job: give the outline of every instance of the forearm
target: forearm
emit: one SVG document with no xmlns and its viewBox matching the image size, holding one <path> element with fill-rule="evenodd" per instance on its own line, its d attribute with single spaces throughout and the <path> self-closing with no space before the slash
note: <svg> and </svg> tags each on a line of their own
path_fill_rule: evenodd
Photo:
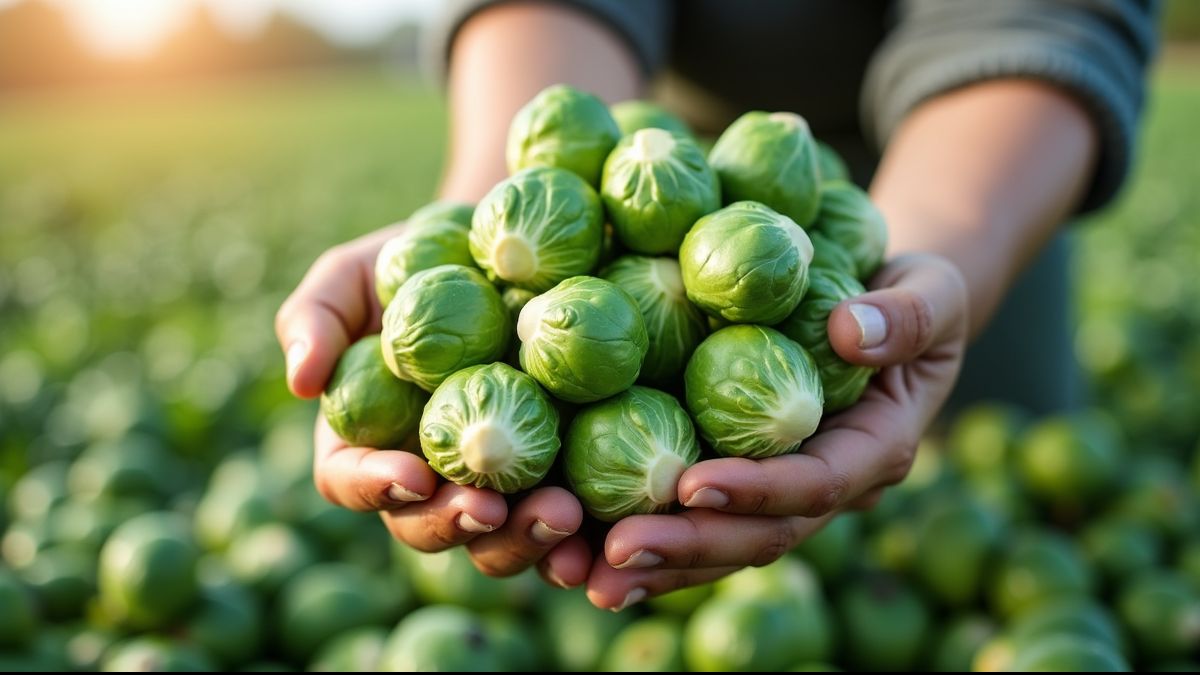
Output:
<svg viewBox="0 0 1200 675">
<path fill-rule="evenodd" d="M 631 49 L 605 26 L 577 10 L 545 3 L 517 3 L 486 9 L 466 22 L 454 42 L 449 77 L 450 131 L 449 159 L 439 195 L 443 198 L 477 202 L 493 185 L 506 176 L 504 149 L 509 125 L 517 110 L 549 84 L 569 83 L 610 103 L 638 96 L 643 80 Z"/>
<path fill-rule="evenodd" d="M 940 253 L 958 266 L 968 285 L 971 335 L 980 333 L 1016 277 L 1081 199 L 1093 169 L 1098 143 L 1094 127 L 1082 107 L 1067 95 L 1045 84 L 1028 81 L 1000 80 L 975 85 L 935 98 L 917 108 L 899 127 L 888 146 L 870 192 L 889 222 L 889 255 L 917 251 Z"/>
</svg>

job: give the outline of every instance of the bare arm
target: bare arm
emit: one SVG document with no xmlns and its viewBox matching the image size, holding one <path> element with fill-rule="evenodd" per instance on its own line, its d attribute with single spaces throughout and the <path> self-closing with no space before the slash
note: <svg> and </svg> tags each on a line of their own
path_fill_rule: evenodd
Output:
<svg viewBox="0 0 1200 675">
<path fill-rule="evenodd" d="M 509 124 L 518 109 L 545 87 L 557 83 L 571 84 L 610 103 L 637 97 L 644 82 L 630 47 L 606 27 L 576 9 L 545 3 L 517 3 L 489 9 L 468 20 L 456 38 L 451 58 L 449 90 L 450 114 L 450 138 L 449 159 L 441 190 L 441 197 L 474 202 L 479 200 L 493 185 L 506 176 L 504 150 Z"/>
<path fill-rule="evenodd" d="M 1091 175 L 1098 144 L 1096 131 L 1081 106 L 1060 90 L 1033 81 L 999 80 L 978 84 L 933 99 L 916 109 L 900 126 L 887 149 L 870 193 L 889 221 L 890 255 L 917 251 L 938 253 L 954 263 L 965 278 L 969 299 L 971 336 L 978 335 L 1019 273 L 1077 205 Z"/>
</svg>

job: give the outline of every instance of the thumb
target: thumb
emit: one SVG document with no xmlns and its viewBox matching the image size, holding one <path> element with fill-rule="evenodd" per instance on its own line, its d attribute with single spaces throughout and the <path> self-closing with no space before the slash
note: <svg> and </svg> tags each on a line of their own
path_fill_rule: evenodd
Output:
<svg viewBox="0 0 1200 675">
<path fill-rule="evenodd" d="M 940 256 L 921 254 L 896 258 L 876 276 L 876 282 L 883 287 L 840 303 L 829 316 L 828 331 L 831 345 L 843 359 L 859 365 L 881 367 L 909 362 L 926 353 L 931 347 L 944 341 L 963 337 L 967 329 L 966 283 L 955 266 Z"/>
</svg>

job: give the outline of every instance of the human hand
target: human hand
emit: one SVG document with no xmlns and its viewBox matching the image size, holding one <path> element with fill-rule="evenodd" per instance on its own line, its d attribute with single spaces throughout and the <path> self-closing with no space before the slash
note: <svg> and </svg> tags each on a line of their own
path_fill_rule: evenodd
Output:
<svg viewBox="0 0 1200 675">
<path fill-rule="evenodd" d="M 949 395 L 961 365 L 968 334 L 967 288 L 958 269 L 943 258 L 930 255 L 908 255 L 891 260 L 873 279 L 870 293 L 840 304 L 829 317 L 829 337 L 836 352 L 854 364 L 882 367 L 857 404 L 826 419 L 798 453 L 764 459 L 722 458 L 700 462 L 685 471 L 678 484 L 679 500 L 688 508 L 679 514 L 631 516 L 620 521 L 608 532 L 603 554 L 594 561 L 587 581 L 588 595 L 597 607 L 620 609 L 645 598 L 687 586 L 708 582 L 750 565 L 769 564 L 817 530 L 840 510 L 872 508 L 886 487 L 902 480 L 910 469 L 919 440 Z"/>
<path fill-rule="evenodd" d="M 420 551 L 437 551 L 465 544 L 477 568 L 492 576 L 509 576 L 536 564 L 545 580 L 560 587 L 583 584 L 592 560 L 589 549 L 576 533 L 583 519 L 580 504 L 568 491 L 556 486 L 536 489 L 511 506 L 498 492 L 443 482 L 420 454 L 407 448 L 379 449 L 348 445 L 319 414 L 315 432 L 314 482 L 321 495 L 334 504 L 357 511 L 377 511 L 393 536 Z M 398 224 L 335 247 L 320 256 L 276 314 L 276 333 L 286 355 L 288 388 L 299 398 L 319 397 L 341 354 L 359 337 L 380 331 L 382 311 L 374 290 L 374 264 L 381 246 L 404 226 Z"/>
</svg>

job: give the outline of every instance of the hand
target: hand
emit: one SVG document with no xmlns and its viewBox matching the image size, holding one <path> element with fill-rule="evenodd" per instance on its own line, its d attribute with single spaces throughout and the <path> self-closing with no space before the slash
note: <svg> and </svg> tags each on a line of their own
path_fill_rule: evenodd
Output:
<svg viewBox="0 0 1200 675">
<path fill-rule="evenodd" d="M 603 555 L 595 559 L 587 583 L 589 597 L 597 607 L 619 609 L 653 595 L 714 580 L 746 566 L 769 564 L 822 526 L 840 510 L 874 507 L 885 487 L 900 482 L 909 471 L 920 438 L 948 396 L 959 371 L 968 334 L 967 290 L 959 270 L 941 257 L 911 254 L 891 261 L 874 278 L 871 292 L 837 306 L 829 320 L 830 340 L 836 351 L 851 363 L 882 367 L 856 405 L 823 421 L 818 433 L 803 444 L 800 453 L 758 460 L 725 458 L 703 461 L 686 470 L 678 484 L 679 499 L 688 509 L 677 515 L 638 515 L 619 521 L 607 535 Z"/>
<path fill-rule="evenodd" d="M 348 446 L 319 414 L 315 434 L 314 481 L 319 492 L 330 502 L 357 511 L 377 511 L 394 537 L 421 551 L 437 551 L 465 544 L 477 568 L 493 576 L 513 575 L 536 563 L 545 580 L 561 587 L 580 585 L 586 578 L 592 555 L 577 532 L 583 518 L 579 502 L 567 491 L 558 487 L 539 488 L 510 508 L 504 497 L 493 491 L 443 482 L 420 455 L 398 449 L 380 449 Z M 382 311 L 374 290 L 374 261 L 384 242 L 401 230 L 398 224 L 329 250 L 318 259 L 276 315 L 276 333 L 286 356 L 288 385 L 294 394 L 303 398 L 319 397 L 342 352 L 359 337 L 380 331 Z"/>
</svg>

